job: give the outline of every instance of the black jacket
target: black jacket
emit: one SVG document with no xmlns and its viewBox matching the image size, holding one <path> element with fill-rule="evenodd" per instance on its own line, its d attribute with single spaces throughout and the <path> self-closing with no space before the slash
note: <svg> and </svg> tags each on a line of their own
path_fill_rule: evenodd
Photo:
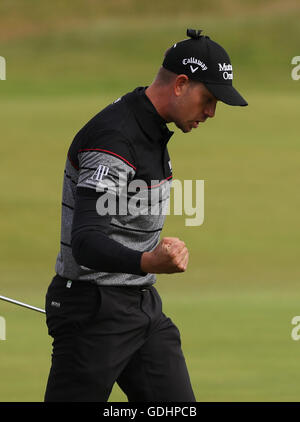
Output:
<svg viewBox="0 0 300 422">
<path fill-rule="evenodd" d="M 115 101 L 91 119 L 76 135 L 69 149 L 65 170 L 63 190 L 61 234 L 61 246 L 56 263 L 56 271 L 60 276 L 72 279 L 93 281 L 100 285 L 147 285 L 155 283 L 155 275 L 142 273 L 140 266 L 142 252 L 153 250 L 159 241 L 159 236 L 164 224 L 165 212 L 169 197 L 172 175 L 170 159 L 166 145 L 173 133 L 167 128 L 166 124 L 146 95 L 144 87 L 139 87 Z M 117 199 L 113 215 L 101 215 L 103 209 L 107 209 L 107 204 L 110 199 Z M 128 206 L 120 212 L 119 203 Z"/>
</svg>

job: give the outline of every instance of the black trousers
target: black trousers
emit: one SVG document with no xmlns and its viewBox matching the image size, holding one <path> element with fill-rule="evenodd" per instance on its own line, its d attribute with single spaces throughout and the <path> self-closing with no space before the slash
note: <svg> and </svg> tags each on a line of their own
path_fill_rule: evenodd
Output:
<svg viewBox="0 0 300 422">
<path fill-rule="evenodd" d="M 45 394 L 45 402 L 106 402 L 116 381 L 127 397 L 129 402 L 194 402 L 195 400 L 182 350 L 179 330 L 174 324 L 162 311 L 161 298 L 153 285 L 146 288 L 130 287 L 97 286 L 88 282 L 73 281 L 71 285 L 63 278 L 55 275 L 48 289 L 46 297 L 46 311 L 48 331 L 53 338 L 52 363 Z"/>
</svg>

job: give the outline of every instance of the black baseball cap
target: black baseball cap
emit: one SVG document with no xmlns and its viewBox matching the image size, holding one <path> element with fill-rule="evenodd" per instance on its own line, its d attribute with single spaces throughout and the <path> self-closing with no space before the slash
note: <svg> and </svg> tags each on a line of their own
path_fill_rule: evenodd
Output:
<svg viewBox="0 0 300 422">
<path fill-rule="evenodd" d="M 202 30 L 188 29 L 187 34 L 189 38 L 174 44 L 167 52 L 162 65 L 166 69 L 176 74 L 185 74 L 192 80 L 202 82 L 213 95 L 219 100 L 227 104 L 234 106 L 248 106 L 247 102 L 232 85 L 233 77 L 233 71 L 230 59 L 226 51 L 220 45 L 213 41 L 207 36 L 201 35 Z"/>
</svg>

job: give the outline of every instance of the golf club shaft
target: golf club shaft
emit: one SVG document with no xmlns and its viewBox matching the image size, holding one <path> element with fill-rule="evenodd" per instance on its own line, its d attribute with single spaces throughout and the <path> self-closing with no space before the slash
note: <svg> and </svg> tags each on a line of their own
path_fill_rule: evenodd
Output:
<svg viewBox="0 0 300 422">
<path fill-rule="evenodd" d="M 33 310 L 34 310 L 41 313 L 45 313 L 45 310 L 26 304 L 16 300 L 11 299 L 7 297 L 3 296 L 0 295 L 0 299 L 17 305 Z"/>
</svg>

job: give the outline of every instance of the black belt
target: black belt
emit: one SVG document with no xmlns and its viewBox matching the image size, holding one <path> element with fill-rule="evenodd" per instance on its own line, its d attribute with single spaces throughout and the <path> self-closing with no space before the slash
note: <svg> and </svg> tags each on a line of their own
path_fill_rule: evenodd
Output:
<svg viewBox="0 0 300 422">
<path fill-rule="evenodd" d="M 71 280 L 67 278 L 64 278 L 56 274 L 55 278 L 66 284 L 71 281 L 71 285 L 73 289 L 77 287 L 88 286 L 89 284 L 93 285 L 97 287 L 111 287 L 123 289 L 127 289 L 133 291 L 146 291 L 151 289 L 152 285 L 136 286 L 138 285 L 104 285 L 102 286 L 97 284 L 95 281 L 91 280 Z"/>
</svg>

